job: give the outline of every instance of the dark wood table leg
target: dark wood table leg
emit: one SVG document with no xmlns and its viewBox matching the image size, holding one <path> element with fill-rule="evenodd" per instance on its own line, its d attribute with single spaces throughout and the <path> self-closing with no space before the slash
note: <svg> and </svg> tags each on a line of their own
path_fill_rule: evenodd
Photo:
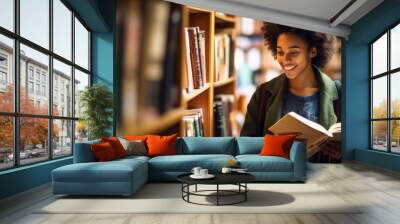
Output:
<svg viewBox="0 0 400 224">
<path fill-rule="evenodd" d="M 247 201 L 247 191 L 248 193 L 247 185 L 247 181 L 245 184 L 245 201 Z"/>
<path fill-rule="evenodd" d="M 217 206 L 219 206 L 219 184 L 217 184 Z"/>
</svg>

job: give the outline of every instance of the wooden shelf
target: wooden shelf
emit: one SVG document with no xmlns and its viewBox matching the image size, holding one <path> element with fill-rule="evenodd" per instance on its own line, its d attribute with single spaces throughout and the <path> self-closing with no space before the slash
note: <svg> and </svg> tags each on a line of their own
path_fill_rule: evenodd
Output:
<svg viewBox="0 0 400 224">
<path fill-rule="evenodd" d="M 195 89 L 191 91 L 193 92 L 188 93 L 184 93 L 183 96 L 185 101 L 189 101 L 193 99 L 199 95 L 203 93 L 209 89 L 210 88 L 210 84 L 208 83 L 206 83 L 205 86 L 200 89 Z M 183 91 L 185 91 L 184 89 Z"/>
<path fill-rule="evenodd" d="M 219 87 L 224 86 L 231 83 L 235 82 L 236 78 L 237 77 L 233 76 L 225 80 L 221 80 L 214 83 L 214 87 Z"/>
<path fill-rule="evenodd" d="M 179 107 L 168 112 L 159 118 L 158 118 L 153 121 L 147 121 L 139 122 L 136 126 L 132 127 L 128 127 L 124 132 L 129 133 L 134 135 L 153 134 L 159 133 L 175 125 L 179 124 L 183 115 L 184 115 L 184 109 L 183 107 Z"/>
<path fill-rule="evenodd" d="M 211 13 L 212 11 L 196 7 L 191 6 L 187 6 L 189 14 L 190 13 Z"/>
<path fill-rule="evenodd" d="M 219 13 L 215 13 L 216 23 L 232 23 L 234 25 L 236 22 L 236 17 L 232 16 L 228 16 L 224 14 Z"/>
</svg>

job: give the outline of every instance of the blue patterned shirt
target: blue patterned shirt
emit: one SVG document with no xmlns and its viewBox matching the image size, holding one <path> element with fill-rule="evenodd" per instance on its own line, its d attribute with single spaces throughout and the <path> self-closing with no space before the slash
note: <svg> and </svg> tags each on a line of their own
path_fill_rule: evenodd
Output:
<svg viewBox="0 0 400 224">
<path fill-rule="evenodd" d="M 302 116 L 312 121 L 319 123 L 319 92 L 307 97 L 297 96 L 293 94 L 288 90 L 286 95 L 284 99 L 283 109 L 282 112 L 282 116 L 292 111 L 293 111 Z"/>
</svg>

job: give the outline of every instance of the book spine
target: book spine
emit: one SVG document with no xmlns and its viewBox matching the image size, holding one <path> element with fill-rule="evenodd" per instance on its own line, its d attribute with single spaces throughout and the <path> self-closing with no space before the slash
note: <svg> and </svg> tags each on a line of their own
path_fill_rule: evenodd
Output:
<svg viewBox="0 0 400 224">
<path fill-rule="evenodd" d="M 194 88 L 192 70 L 192 63 L 190 49 L 190 42 L 189 29 L 191 28 L 186 28 L 184 29 L 185 33 L 185 48 L 186 58 L 187 76 L 187 86 L 188 92 L 191 92 L 193 89 Z"/>
<path fill-rule="evenodd" d="M 226 127 L 224 115 L 223 108 L 223 102 L 219 101 L 217 101 L 214 103 L 214 107 L 215 125 L 215 132 L 216 136 L 226 136 Z"/>
<path fill-rule="evenodd" d="M 231 34 L 229 36 L 230 43 L 229 60 L 229 77 L 233 76 L 234 72 L 235 72 L 234 63 L 234 57 L 235 47 L 235 43 L 233 38 Z"/>
<path fill-rule="evenodd" d="M 194 89 L 198 89 L 201 88 L 201 66 L 198 43 L 197 33 L 196 28 L 192 27 L 190 27 L 189 29 L 188 27 L 189 40 L 189 44 L 190 54 L 191 64 L 193 79 L 193 85 Z"/>
<path fill-rule="evenodd" d="M 219 81 L 219 36 L 217 35 L 216 34 L 214 39 L 215 44 L 214 42 L 215 54 L 215 64 L 214 71 L 215 69 L 214 76 L 214 81 Z"/>
<path fill-rule="evenodd" d="M 229 36 L 228 34 L 224 34 L 224 57 L 225 55 L 224 60 L 225 58 L 224 67 L 223 80 L 225 80 L 229 78 L 229 73 L 230 55 L 230 41 Z"/>
<path fill-rule="evenodd" d="M 206 82 L 206 61 L 205 54 L 206 56 L 205 49 L 205 31 L 199 31 L 199 35 L 200 51 L 201 66 L 202 76 L 202 85 L 204 86 Z"/>
<path fill-rule="evenodd" d="M 200 136 L 199 125 L 199 123 L 198 116 L 194 116 L 194 129 L 195 135 L 196 137 Z"/>
<path fill-rule="evenodd" d="M 199 114 L 199 118 L 200 130 L 200 136 L 204 136 L 203 121 L 204 123 L 203 115 L 201 114 Z"/>
</svg>

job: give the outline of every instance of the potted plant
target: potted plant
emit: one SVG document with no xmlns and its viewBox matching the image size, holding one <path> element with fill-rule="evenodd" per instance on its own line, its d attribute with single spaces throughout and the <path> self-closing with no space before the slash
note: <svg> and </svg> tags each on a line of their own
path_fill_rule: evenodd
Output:
<svg viewBox="0 0 400 224">
<path fill-rule="evenodd" d="M 81 117 L 82 121 L 79 122 L 79 127 L 84 126 L 87 128 L 87 133 L 89 140 L 97 139 L 106 136 L 110 136 L 109 130 L 112 125 L 113 105 L 113 95 L 109 88 L 102 84 L 96 84 L 86 87 L 81 93 L 80 91 L 79 105 L 81 109 Z"/>
</svg>

